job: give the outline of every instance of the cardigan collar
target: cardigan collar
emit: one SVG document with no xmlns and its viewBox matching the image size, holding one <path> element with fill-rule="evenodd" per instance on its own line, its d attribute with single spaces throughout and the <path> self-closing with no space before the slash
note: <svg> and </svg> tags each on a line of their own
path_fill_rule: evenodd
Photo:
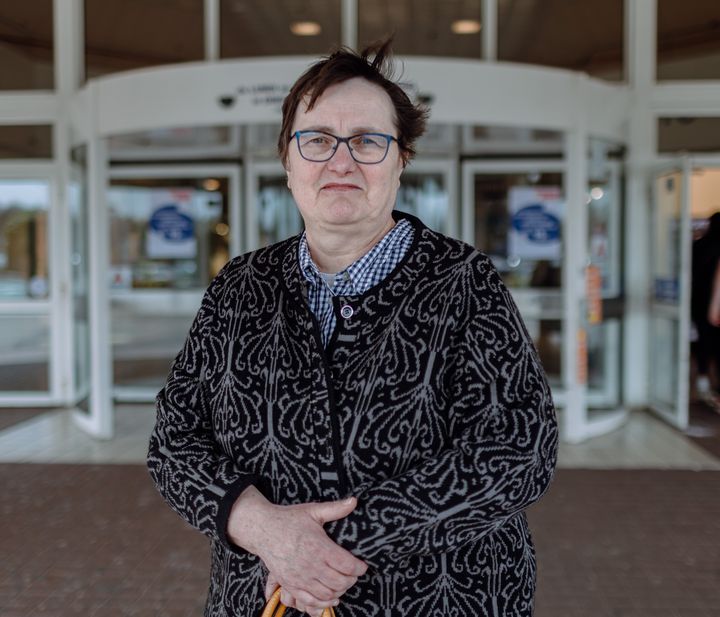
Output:
<svg viewBox="0 0 720 617">
<path fill-rule="evenodd" d="M 392 216 L 397 221 L 404 219 L 408 220 L 414 228 L 414 235 L 413 240 L 405 255 L 390 274 L 381 282 L 354 299 L 361 305 L 374 304 L 380 294 L 392 286 L 392 296 L 401 297 L 410 287 L 418 274 L 429 263 L 436 250 L 439 235 L 425 226 L 417 217 L 394 209 Z M 291 297 L 296 301 L 302 301 L 307 308 L 307 280 L 302 271 L 298 261 L 300 233 L 289 240 L 286 244 L 281 266 L 283 281 Z"/>
</svg>

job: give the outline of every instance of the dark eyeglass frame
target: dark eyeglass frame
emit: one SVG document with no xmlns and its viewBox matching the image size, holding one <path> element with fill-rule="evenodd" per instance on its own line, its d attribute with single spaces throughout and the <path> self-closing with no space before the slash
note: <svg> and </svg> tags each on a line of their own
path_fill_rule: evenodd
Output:
<svg viewBox="0 0 720 617">
<path fill-rule="evenodd" d="M 378 132 L 362 132 L 346 137 L 341 137 L 325 131 L 313 130 L 299 130 L 291 135 L 291 139 L 295 139 L 299 153 L 302 158 L 311 162 L 316 162 L 320 163 L 329 161 L 335 154 L 339 148 L 340 144 L 345 143 L 351 156 L 356 163 L 366 165 L 372 165 L 382 163 L 387 156 L 391 144 L 394 140 L 399 145 L 398 139 L 391 135 Z M 362 161 L 358 160 L 355 156 L 354 151 L 350 144 L 350 140 L 363 135 L 378 136 L 387 138 L 387 144 L 385 152 L 380 160 L 372 162 Z M 303 153 L 300 144 L 300 136 L 309 133 L 326 135 L 335 139 L 336 143 L 334 147 L 327 158 L 321 159 L 311 159 L 306 157 Z"/>
</svg>

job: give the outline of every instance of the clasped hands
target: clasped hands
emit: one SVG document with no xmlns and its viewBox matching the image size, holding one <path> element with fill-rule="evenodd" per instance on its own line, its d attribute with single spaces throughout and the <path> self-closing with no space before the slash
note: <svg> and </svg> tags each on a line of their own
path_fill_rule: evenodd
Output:
<svg viewBox="0 0 720 617">
<path fill-rule="evenodd" d="M 264 592 L 267 600 L 279 584 L 282 588 L 281 602 L 288 607 L 293 607 L 314 617 L 320 617 L 325 607 L 337 605 L 341 596 L 367 571 L 367 565 L 329 538 L 323 528 L 325 523 L 343 518 L 350 514 L 358 503 L 353 497 L 340 501 L 310 503 L 286 506 L 273 505 L 255 487 L 249 486 L 237 499 L 230 513 L 227 530 L 230 541 L 259 557 L 270 571 Z"/>
</svg>

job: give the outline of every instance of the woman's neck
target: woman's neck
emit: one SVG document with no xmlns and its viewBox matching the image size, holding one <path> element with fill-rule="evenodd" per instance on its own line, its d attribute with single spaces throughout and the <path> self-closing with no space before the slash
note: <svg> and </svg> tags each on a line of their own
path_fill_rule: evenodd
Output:
<svg viewBox="0 0 720 617">
<path fill-rule="evenodd" d="M 311 229 L 306 229 L 306 236 L 310 253 L 315 264 L 321 272 L 334 273 L 342 271 L 372 249 L 395 225 L 395 221 L 391 217 L 385 225 L 371 234 L 354 234 L 340 233 L 328 234 L 323 232 L 314 234 Z"/>
</svg>

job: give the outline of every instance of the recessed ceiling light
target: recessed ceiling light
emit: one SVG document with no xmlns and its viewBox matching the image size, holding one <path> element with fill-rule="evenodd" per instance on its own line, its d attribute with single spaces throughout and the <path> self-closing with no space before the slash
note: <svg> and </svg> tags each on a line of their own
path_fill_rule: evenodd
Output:
<svg viewBox="0 0 720 617">
<path fill-rule="evenodd" d="M 481 23 L 477 20 L 463 19 L 465 20 L 457 20 L 452 23 L 451 28 L 452 32 L 458 34 L 475 34 L 481 31 Z"/>
<path fill-rule="evenodd" d="M 202 182 L 203 188 L 207 191 L 217 191 L 220 187 L 220 183 L 218 179 L 212 178 L 207 178 Z"/>
<path fill-rule="evenodd" d="M 292 33 L 298 36 L 315 36 L 321 33 L 321 27 L 319 23 L 310 21 L 297 21 L 299 22 L 294 22 L 289 26 Z"/>
</svg>

